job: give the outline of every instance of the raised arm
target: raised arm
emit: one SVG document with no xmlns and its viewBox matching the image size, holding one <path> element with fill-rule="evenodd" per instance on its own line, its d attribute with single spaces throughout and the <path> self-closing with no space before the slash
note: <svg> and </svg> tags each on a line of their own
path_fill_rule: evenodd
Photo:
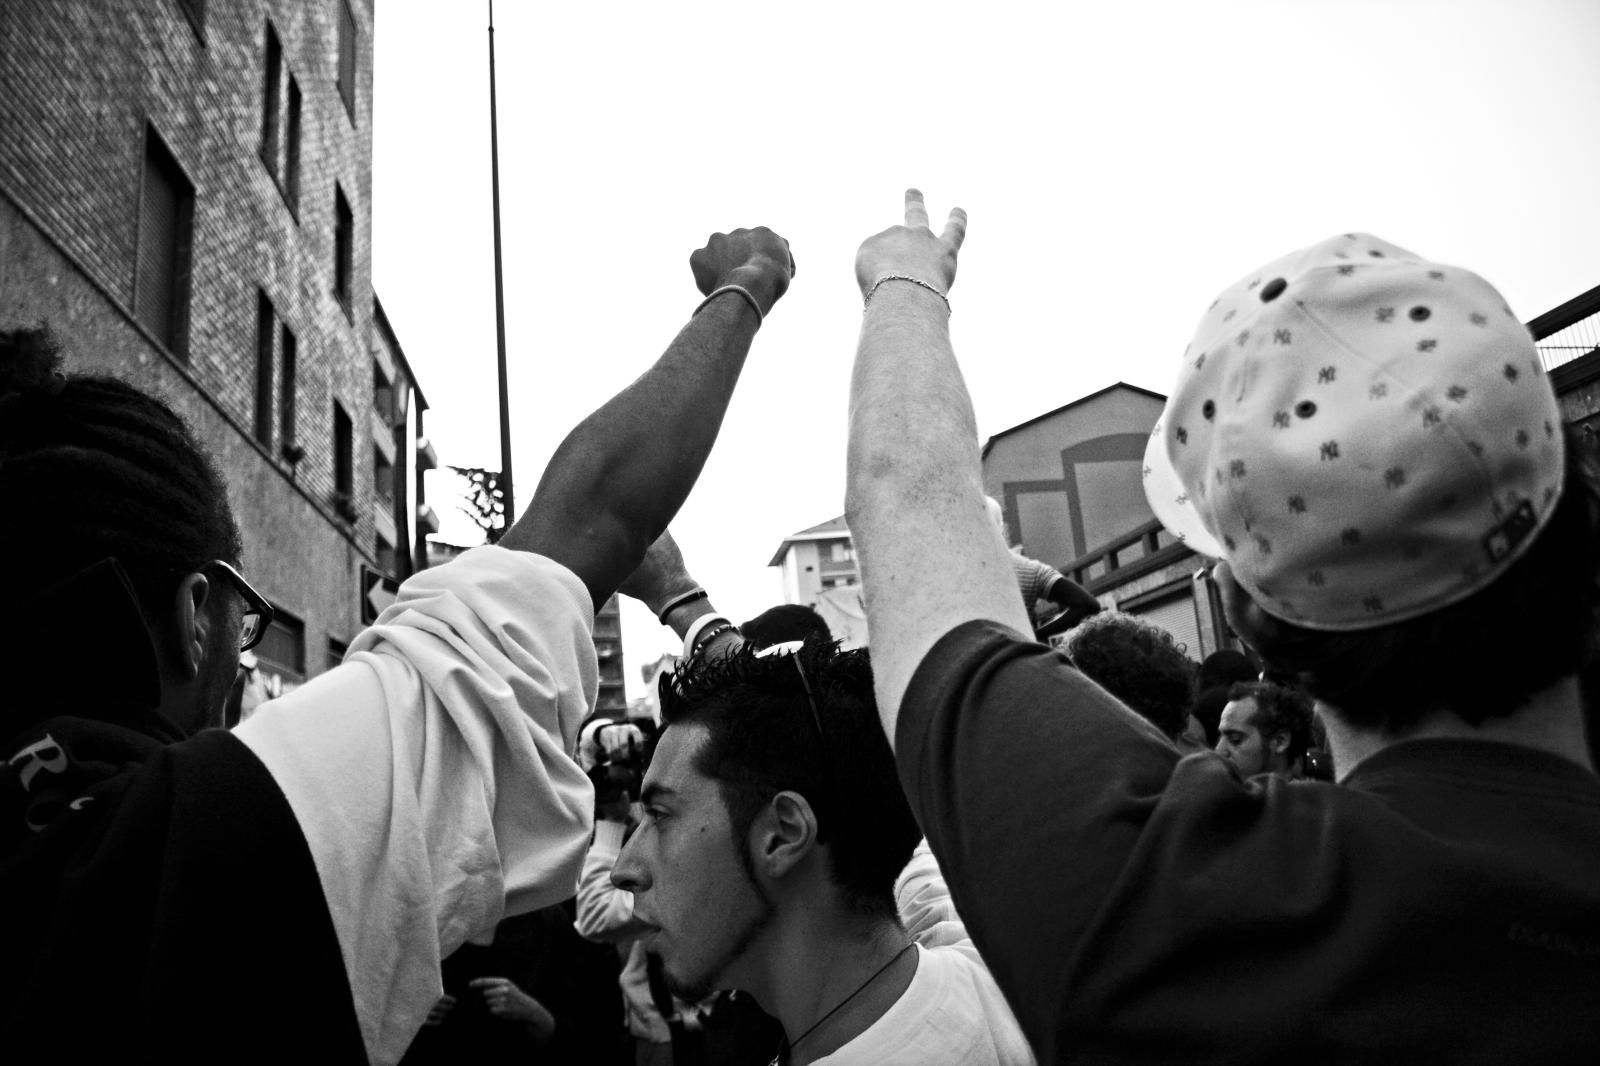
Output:
<svg viewBox="0 0 1600 1066">
<path fill-rule="evenodd" d="M 1032 629 L 1022 607 L 1009 554 L 987 513 L 981 482 L 977 431 L 970 400 L 951 345 L 946 301 L 966 227 L 966 214 L 957 207 L 940 235 L 932 234 L 920 191 L 906 191 L 905 225 L 892 227 L 864 241 L 857 254 L 856 275 L 867 302 L 851 388 L 846 516 L 858 554 L 872 643 L 878 710 L 892 745 L 900 701 L 918 664 L 936 641 L 955 626 L 972 619 L 992 619 L 1027 635 Z"/>
<path fill-rule="evenodd" d="M 717 434 L 754 334 L 795 273 L 787 241 L 765 228 L 718 233 L 689 260 L 700 292 L 721 294 L 703 304 L 651 369 L 573 429 L 553 455 L 526 511 L 499 543 L 504 547 L 543 554 L 567 566 L 584 582 L 596 607 L 604 602 L 636 565 L 679 508 L 701 470 Z"/>
</svg>

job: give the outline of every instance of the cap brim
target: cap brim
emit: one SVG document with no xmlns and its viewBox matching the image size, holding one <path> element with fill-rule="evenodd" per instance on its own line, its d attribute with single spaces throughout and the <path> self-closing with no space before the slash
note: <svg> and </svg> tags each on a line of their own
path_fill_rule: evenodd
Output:
<svg viewBox="0 0 1600 1066">
<path fill-rule="evenodd" d="M 1165 528 L 1189 548 L 1202 555 L 1220 559 L 1224 553 L 1216 538 L 1206 529 L 1194 507 L 1168 455 L 1164 419 L 1155 426 L 1148 441 L 1143 466 L 1143 482 L 1148 502 L 1155 515 Z"/>
</svg>

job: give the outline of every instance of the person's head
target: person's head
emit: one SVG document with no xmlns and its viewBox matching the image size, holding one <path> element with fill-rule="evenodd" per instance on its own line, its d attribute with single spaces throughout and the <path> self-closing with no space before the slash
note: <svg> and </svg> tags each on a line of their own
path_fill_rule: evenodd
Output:
<svg viewBox="0 0 1600 1066">
<path fill-rule="evenodd" d="M 1560 413 L 1530 336 L 1492 287 L 1471 272 L 1428 262 L 1368 235 L 1350 233 L 1275 262 L 1230 287 L 1205 315 L 1147 454 L 1147 496 L 1159 517 L 1198 551 L 1222 559 L 1214 573 L 1230 623 L 1275 675 L 1291 679 L 1351 727 L 1394 736 L 1442 708 L 1473 724 L 1507 714 L 1582 667 L 1600 599 L 1600 496 L 1562 430 Z M 1463 664 L 1504 662 L 1503 671 L 1471 671 Z"/>
<path fill-rule="evenodd" d="M 1262 773 L 1286 773 L 1295 767 L 1311 743 L 1313 724 L 1313 705 L 1310 699 L 1296 690 L 1270 682 L 1242 682 L 1231 686 L 1221 717 L 1216 752 L 1232 763 L 1244 777 Z"/>
<path fill-rule="evenodd" d="M 237 670 L 246 594 L 231 570 L 238 567 L 242 547 L 219 474 L 184 422 L 164 403 L 118 378 L 62 373 L 59 349 L 47 329 L 0 330 L 0 500 L 0 553 L 28 564 L 13 568 L 6 595 L 14 600 L 50 595 L 51 589 L 111 557 L 126 574 L 160 661 L 162 712 L 186 732 L 218 721 Z M 85 632 L 92 634 L 96 612 L 112 608 L 85 603 Z M 8 713 L 7 725 L 23 724 Z"/>
<path fill-rule="evenodd" d="M 780 604 L 764 611 L 738 627 L 745 642 L 759 649 L 794 641 L 819 640 L 826 642 L 832 640 L 832 635 L 826 622 L 814 608 L 800 604 Z"/>
<path fill-rule="evenodd" d="M 1246 653 L 1233 649 L 1220 649 L 1205 657 L 1200 664 L 1196 673 L 1196 691 L 1202 691 L 1219 686 L 1226 688 L 1236 683 L 1258 679 L 1260 671 Z"/>
<path fill-rule="evenodd" d="M 1217 742 L 1221 713 L 1228 700 L 1228 692 L 1234 683 L 1257 679 L 1260 671 L 1246 654 L 1232 649 L 1221 649 L 1207 656 L 1200 664 L 1195 681 L 1195 695 L 1189 711 L 1205 732 L 1208 747 L 1214 748 Z"/>
<path fill-rule="evenodd" d="M 1115 611 L 1104 611 L 1083 621 L 1067 635 L 1064 650 L 1078 669 L 1170 737 L 1179 736 L 1187 724 L 1195 665 L 1169 632 L 1141 618 Z"/>
<path fill-rule="evenodd" d="M 800 916 L 825 928 L 845 929 L 895 920 L 893 884 L 921 835 L 898 783 L 891 751 L 878 723 L 868 654 L 814 641 L 794 651 L 759 655 L 748 645 L 724 658 L 693 662 L 661 683 L 664 730 L 645 776 L 642 796 L 646 817 L 615 863 L 613 883 L 634 893 L 635 915 L 660 929 L 650 944 L 675 992 L 690 997 L 737 983 L 751 972 L 740 963 L 755 963 L 768 926 Z"/>
</svg>

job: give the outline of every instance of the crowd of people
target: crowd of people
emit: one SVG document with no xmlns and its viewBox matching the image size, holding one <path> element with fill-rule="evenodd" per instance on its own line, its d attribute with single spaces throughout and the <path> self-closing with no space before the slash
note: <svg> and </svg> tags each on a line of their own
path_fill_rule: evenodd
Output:
<svg viewBox="0 0 1600 1066">
<path fill-rule="evenodd" d="M 45 328 L 0 333 L 0 543 L 21 566 L 4 592 L 8 689 L 0 701 L 0 880 L 13 924 L 0 974 L 0 1047 L 55 1061 L 780 1063 L 1589 1062 L 1600 1042 L 1600 787 L 1586 723 L 1600 591 L 1600 490 L 1591 453 L 1566 431 L 1527 332 L 1487 281 L 1364 234 L 1343 234 L 1269 263 L 1228 287 L 1204 314 L 1145 459 L 1150 506 L 1211 568 L 1237 648 L 1194 663 L 1166 632 L 1102 606 L 1062 575 L 1013 551 L 981 482 L 975 421 L 946 325 L 967 218 L 958 208 L 936 234 L 914 189 L 902 221 L 863 241 L 855 265 L 865 309 L 851 390 L 846 507 L 866 594 L 871 649 L 842 651 L 810 612 L 783 607 L 739 625 L 717 611 L 667 530 L 710 452 L 755 336 L 796 275 L 787 240 L 762 227 L 715 234 L 690 260 L 703 300 L 652 368 L 572 429 L 505 537 L 412 578 L 339 666 L 224 729 L 224 705 L 273 609 L 249 584 L 224 484 L 196 437 L 161 399 L 116 378 L 70 373 Z M 643 601 L 684 643 L 679 669 L 662 678 L 660 723 L 596 718 L 593 608 L 616 591 Z"/>
</svg>

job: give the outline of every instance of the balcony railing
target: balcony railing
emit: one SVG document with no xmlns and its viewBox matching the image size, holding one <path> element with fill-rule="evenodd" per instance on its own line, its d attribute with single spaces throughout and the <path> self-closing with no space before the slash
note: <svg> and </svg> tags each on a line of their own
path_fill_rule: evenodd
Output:
<svg viewBox="0 0 1600 1066">
<path fill-rule="evenodd" d="M 1527 325 L 1535 340 L 1546 373 L 1581 357 L 1600 351 L 1600 285 L 1529 321 Z"/>
<path fill-rule="evenodd" d="M 1159 569 L 1192 553 L 1157 521 L 1153 519 L 1147 523 L 1078 558 L 1061 569 L 1064 574 L 1094 594 L 1119 586 L 1142 575 Z"/>
</svg>

